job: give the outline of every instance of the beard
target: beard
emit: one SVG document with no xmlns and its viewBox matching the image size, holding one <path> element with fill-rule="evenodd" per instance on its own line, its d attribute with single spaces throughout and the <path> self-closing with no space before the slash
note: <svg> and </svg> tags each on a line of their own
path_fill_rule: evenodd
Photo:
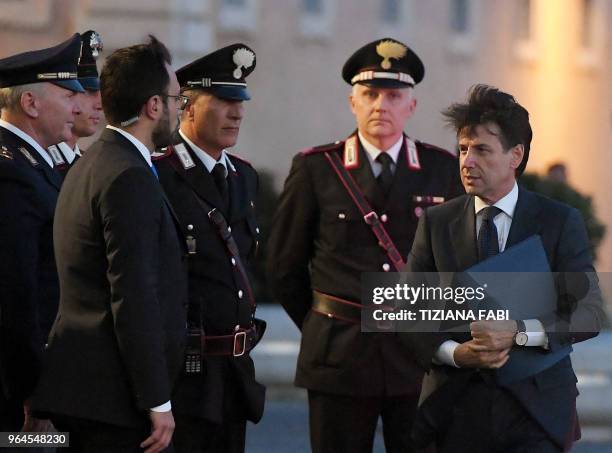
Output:
<svg viewBox="0 0 612 453">
<path fill-rule="evenodd" d="M 152 135 L 152 140 L 155 148 L 162 148 L 172 144 L 173 136 L 178 128 L 179 123 L 177 117 L 177 123 L 172 129 L 170 122 L 168 105 L 164 105 L 164 109 L 162 117 L 154 129 Z"/>
</svg>

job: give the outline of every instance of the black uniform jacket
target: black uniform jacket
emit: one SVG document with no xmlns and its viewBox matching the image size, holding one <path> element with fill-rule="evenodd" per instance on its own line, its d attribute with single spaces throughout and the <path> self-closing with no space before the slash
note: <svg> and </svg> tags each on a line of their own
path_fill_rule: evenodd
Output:
<svg viewBox="0 0 612 453">
<path fill-rule="evenodd" d="M 378 185 L 367 157 L 355 133 L 349 139 L 300 153 L 295 157 L 274 219 L 269 246 L 268 276 L 276 298 L 303 333 L 296 375 L 296 385 L 323 392 L 352 395 L 405 395 L 417 392 L 422 373 L 394 335 L 383 333 L 360 333 L 360 325 L 326 317 L 311 311 L 313 290 L 359 303 L 361 287 L 360 278 L 363 272 L 383 272 L 389 263 L 387 256 L 326 158 L 325 152 L 338 154 L 380 218 L 402 256 L 407 256 L 411 246 L 419 217 L 426 207 L 443 201 L 464 191 L 459 184 L 458 160 L 445 150 L 405 137 L 404 146 L 400 152 L 390 192 L 386 200 Z"/>
<path fill-rule="evenodd" d="M 173 385 L 181 366 L 186 335 L 187 275 L 184 242 L 159 182 L 138 150 L 118 132 L 107 129 L 90 149 L 89 153 L 77 162 L 66 177 L 58 202 L 54 226 L 55 248 L 61 292 L 59 312 L 50 335 L 43 373 L 32 404 L 38 410 L 125 426 L 135 426 L 141 424 L 149 409 L 169 401 Z"/>
<path fill-rule="evenodd" d="M 57 310 L 59 293 L 53 249 L 52 229 L 54 212 L 62 179 L 29 144 L 5 128 L 0 127 L 0 401 L 3 395 L 19 401 L 30 396 L 39 377 L 43 347 Z"/>
<path fill-rule="evenodd" d="M 238 324 L 245 329 L 251 326 L 256 308 L 247 288 L 239 274 L 216 227 L 208 217 L 208 210 L 200 202 L 221 210 L 239 249 L 241 261 L 247 268 L 258 247 L 259 229 L 256 222 L 255 207 L 258 183 L 257 173 L 249 163 L 233 155 L 227 154 L 235 169 L 228 168 L 228 180 L 230 199 L 229 211 L 224 209 L 220 194 L 212 176 L 190 146 L 181 140 L 167 150 L 165 155 L 155 159 L 161 183 L 177 214 L 183 233 L 192 244 L 192 252 L 189 256 L 189 323 L 191 327 L 202 327 L 206 336 L 231 335 Z M 227 419 L 259 421 L 263 412 L 265 388 L 255 381 L 253 362 L 249 354 L 239 357 L 206 355 L 204 366 L 204 373 L 200 376 L 181 376 L 173 398 L 173 406 L 176 411 L 204 418 L 219 423 Z M 181 160 L 175 148 L 181 151 L 186 160 Z"/>
<path fill-rule="evenodd" d="M 591 279 L 589 292 L 576 303 L 567 297 L 559 297 L 557 313 L 549 319 L 541 320 L 549 335 L 549 351 L 540 348 L 543 355 L 571 343 L 588 339 L 596 335 L 604 318 L 601 295 L 592 263 L 586 231 L 578 210 L 528 191 L 520 189 L 506 247 L 510 247 L 533 235 L 540 235 L 552 271 L 563 273 L 587 273 Z M 474 207 L 474 197 L 465 195 L 440 206 L 430 208 L 420 220 L 413 247 L 408 260 L 407 270 L 418 272 L 452 272 L 465 270 L 478 262 Z M 569 356 L 558 363 L 534 376 L 505 385 L 535 419 L 560 446 L 569 445 L 579 434 L 575 408 L 577 392 L 576 379 Z M 403 340 L 414 352 L 424 369 L 430 370 L 423 382 L 423 390 L 428 396 L 420 406 L 420 421 L 415 424 L 417 428 L 416 437 L 432 435 L 430 430 L 445 425 L 447 416 L 452 416 L 453 399 L 462 392 L 475 369 L 458 369 L 447 366 L 432 366 L 432 358 L 441 343 L 451 338 L 463 343 L 466 339 L 443 334 L 422 334 L 400 334 Z M 559 294 L 569 294 L 561 286 Z M 557 284 L 564 285 L 562 278 Z"/>
</svg>

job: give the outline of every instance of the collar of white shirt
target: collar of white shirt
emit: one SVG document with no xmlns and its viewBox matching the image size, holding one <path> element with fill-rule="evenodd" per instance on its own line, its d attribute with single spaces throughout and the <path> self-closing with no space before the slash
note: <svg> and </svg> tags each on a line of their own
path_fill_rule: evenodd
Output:
<svg viewBox="0 0 612 453">
<path fill-rule="evenodd" d="M 78 144 L 76 144 L 74 150 L 66 143 L 62 142 L 57 145 L 58 149 L 59 148 L 69 164 L 72 164 L 76 157 L 81 155 L 79 149 Z"/>
<path fill-rule="evenodd" d="M 517 184 L 515 180 L 513 187 L 510 192 L 492 205 L 497 207 L 503 211 L 508 217 L 512 218 L 515 210 L 518 199 L 519 192 Z M 477 214 L 483 209 L 489 206 L 485 201 L 476 195 L 474 204 L 475 210 L 475 214 Z"/>
<path fill-rule="evenodd" d="M 358 135 L 363 147 L 371 162 L 376 162 L 376 159 L 380 153 L 384 152 L 386 150 L 381 150 L 377 148 L 365 139 L 361 132 L 358 132 Z M 403 133 L 396 143 L 389 148 L 386 152 L 392 159 L 395 165 L 397 164 L 399 153 L 401 149 L 403 144 L 404 138 Z"/>
<path fill-rule="evenodd" d="M 183 140 L 189 145 L 196 155 L 204 165 L 210 174 L 217 163 L 221 163 L 225 169 L 225 175 L 227 178 L 228 171 L 228 167 L 234 172 L 236 171 L 235 167 L 229 159 L 225 150 L 222 151 L 220 159 L 218 161 L 213 158 L 207 153 L 199 147 L 192 142 L 180 129 L 179 133 Z"/>
<path fill-rule="evenodd" d="M 106 128 L 116 131 L 122 135 L 128 140 L 136 147 L 148 164 L 150 166 L 152 166 L 151 153 L 147 147 L 144 144 L 131 134 L 119 128 L 107 124 Z"/>
<path fill-rule="evenodd" d="M 52 168 L 54 167 L 53 162 L 50 156 L 43 147 L 36 142 L 32 137 L 17 127 L 10 123 L 4 120 L 0 119 L 0 126 L 3 127 L 16 135 L 25 141 L 34 148 L 47 164 Z"/>
</svg>

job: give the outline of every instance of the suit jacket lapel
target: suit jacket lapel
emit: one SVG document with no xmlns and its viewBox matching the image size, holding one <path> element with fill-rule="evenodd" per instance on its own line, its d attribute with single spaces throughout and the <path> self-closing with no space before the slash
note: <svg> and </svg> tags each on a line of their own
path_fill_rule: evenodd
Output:
<svg viewBox="0 0 612 453">
<path fill-rule="evenodd" d="M 454 253 L 458 270 L 461 271 L 469 268 L 478 262 L 478 256 L 475 225 L 474 196 L 468 196 L 461 212 L 458 212 L 457 216 L 449 225 L 450 238 L 454 248 Z"/>
<path fill-rule="evenodd" d="M 541 213 L 540 207 L 532 194 L 519 188 L 519 195 L 511 225 L 506 244 L 506 248 L 521 242 L 531 236 L 540 233 L 541 229 L 541 223 L 540 219 Z"/>
<path fill-rule="evenodd" d="M 116 131 L 105 128 L 100 137 L 101 140 L 111 143 L 137 155 L 140 159 L 139 160 L 145 168 L 152 172 L 147 162 L 137 148 L 125 137 Z M 162 186 L 158 182 L 162 198 L 172 218 L 178 234 L 180 238 L 184 239 L 184 235 L 181 228 L 181 224 L 169 200 L 168 199 Z M 180 240 L 182 248 L 186 250 L 186 245 L 184 240 Z M 156 176 L 152 173 L 154 177 Z"/>
</svg>

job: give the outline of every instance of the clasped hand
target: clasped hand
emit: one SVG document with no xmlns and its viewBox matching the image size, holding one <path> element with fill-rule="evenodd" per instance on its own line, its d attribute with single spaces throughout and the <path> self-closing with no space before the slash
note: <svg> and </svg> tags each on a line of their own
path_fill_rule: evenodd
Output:
<svg viewBox="0 0 612 453">
<path fill-rule="evenodd" d="M 513 320 L 505 321 L 477 321 L 470 324 L 472 340 L 458 345 L 454 353 L 454 358 L 455 362 L 459 367 L 466 368 L 500 368 L 508 361 L 510 351 L 514 343 L 514 337 L 517 331 L 517 323 Z"/>
</svg>

